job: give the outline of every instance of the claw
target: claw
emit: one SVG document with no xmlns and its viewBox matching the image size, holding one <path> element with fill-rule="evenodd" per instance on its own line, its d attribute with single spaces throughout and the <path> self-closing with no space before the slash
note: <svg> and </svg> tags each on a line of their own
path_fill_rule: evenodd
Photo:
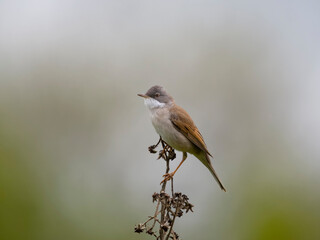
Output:
<svg viewBox="0 0 320 240">
<path fill-rule="evenodd" d="M 167 173 L 163 175 L 164 179 L 162 180 L 160 184 L 161 184 L 170 180 L 173 179 L 174 173 L 174 172 L 170 173 Z"/>
</svg>

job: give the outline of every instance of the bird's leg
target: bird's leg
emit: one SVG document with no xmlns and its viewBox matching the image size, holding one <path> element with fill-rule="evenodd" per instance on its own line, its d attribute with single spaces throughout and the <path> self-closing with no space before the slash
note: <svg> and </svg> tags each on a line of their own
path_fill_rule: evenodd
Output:
<svg viewBox="0 0 320 240">
<path fill-rule="evenodd" d="M 186 159 L 187 157 L 187 153 L 185 152 L 183 152 L 183 156 L 182 160 L 178 166 L 173 172 L 164 174 L 163 177 L 165 178 L 161 181 L 160 185 L 161 184 L 166 181 L 168 181 L 172 179 L 174 175 L 182 164 Z"/>
</svg>

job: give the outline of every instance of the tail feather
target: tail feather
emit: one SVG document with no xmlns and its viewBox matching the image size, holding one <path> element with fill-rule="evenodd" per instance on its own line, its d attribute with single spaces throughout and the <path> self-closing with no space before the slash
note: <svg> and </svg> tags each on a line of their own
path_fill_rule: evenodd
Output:
<svg viewBox="0 0 320 240">
<path fill-rule="evenodd" d="M 220 180 L 212 165 L 211 161 L 208 154 L 204 152 L 201 152 L 203 153 L 199 156 L 197 156 L 202 163 L 207 167 L 217 182 L 222 190 L 226 192 L 226 190 Z"/>
</svg>

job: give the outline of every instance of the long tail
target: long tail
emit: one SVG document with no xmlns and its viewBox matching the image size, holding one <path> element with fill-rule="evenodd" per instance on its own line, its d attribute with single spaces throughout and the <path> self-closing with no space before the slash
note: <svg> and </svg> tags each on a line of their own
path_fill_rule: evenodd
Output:
<svg viewBox="0 0 320 240">
<path fill-rule="evenodd" d="M 217 182 L 222 190 L 226 192 L 226 190 L 220 180 L 212 165 L 211 161 L 208 154 L 204 152 L 201 152 L 203 153 L 199 156 L 197 156 L 202 163 L 207 167 Z"/>
</svg>

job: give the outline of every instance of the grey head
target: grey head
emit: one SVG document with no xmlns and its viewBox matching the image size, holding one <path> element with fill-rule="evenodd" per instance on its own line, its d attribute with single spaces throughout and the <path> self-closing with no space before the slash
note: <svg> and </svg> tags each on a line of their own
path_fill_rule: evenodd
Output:
<svg viewBox="0 0 320 240">
<path fill-rule="evenodd" d="M 139 94 L 139 96 L 147 98 L 152 98 L 156 100 L 161 103 L 168 104 L 172 103 L 174 100 L 165 90 L 162 86 L 160 86 L 156 85 L 156 86 L 151 87 L 146 93 L 145 95 L 141 94 Z"/>
<path fill-rule="evenodd" d="M 168 94 L 162 86 L 159 86 L 157 85 L 152 87 L 147 91 L 146 95 L 160 102 L 161 103 L 168 103 L 173 102 L 173 98 Z"/>
</svg>

